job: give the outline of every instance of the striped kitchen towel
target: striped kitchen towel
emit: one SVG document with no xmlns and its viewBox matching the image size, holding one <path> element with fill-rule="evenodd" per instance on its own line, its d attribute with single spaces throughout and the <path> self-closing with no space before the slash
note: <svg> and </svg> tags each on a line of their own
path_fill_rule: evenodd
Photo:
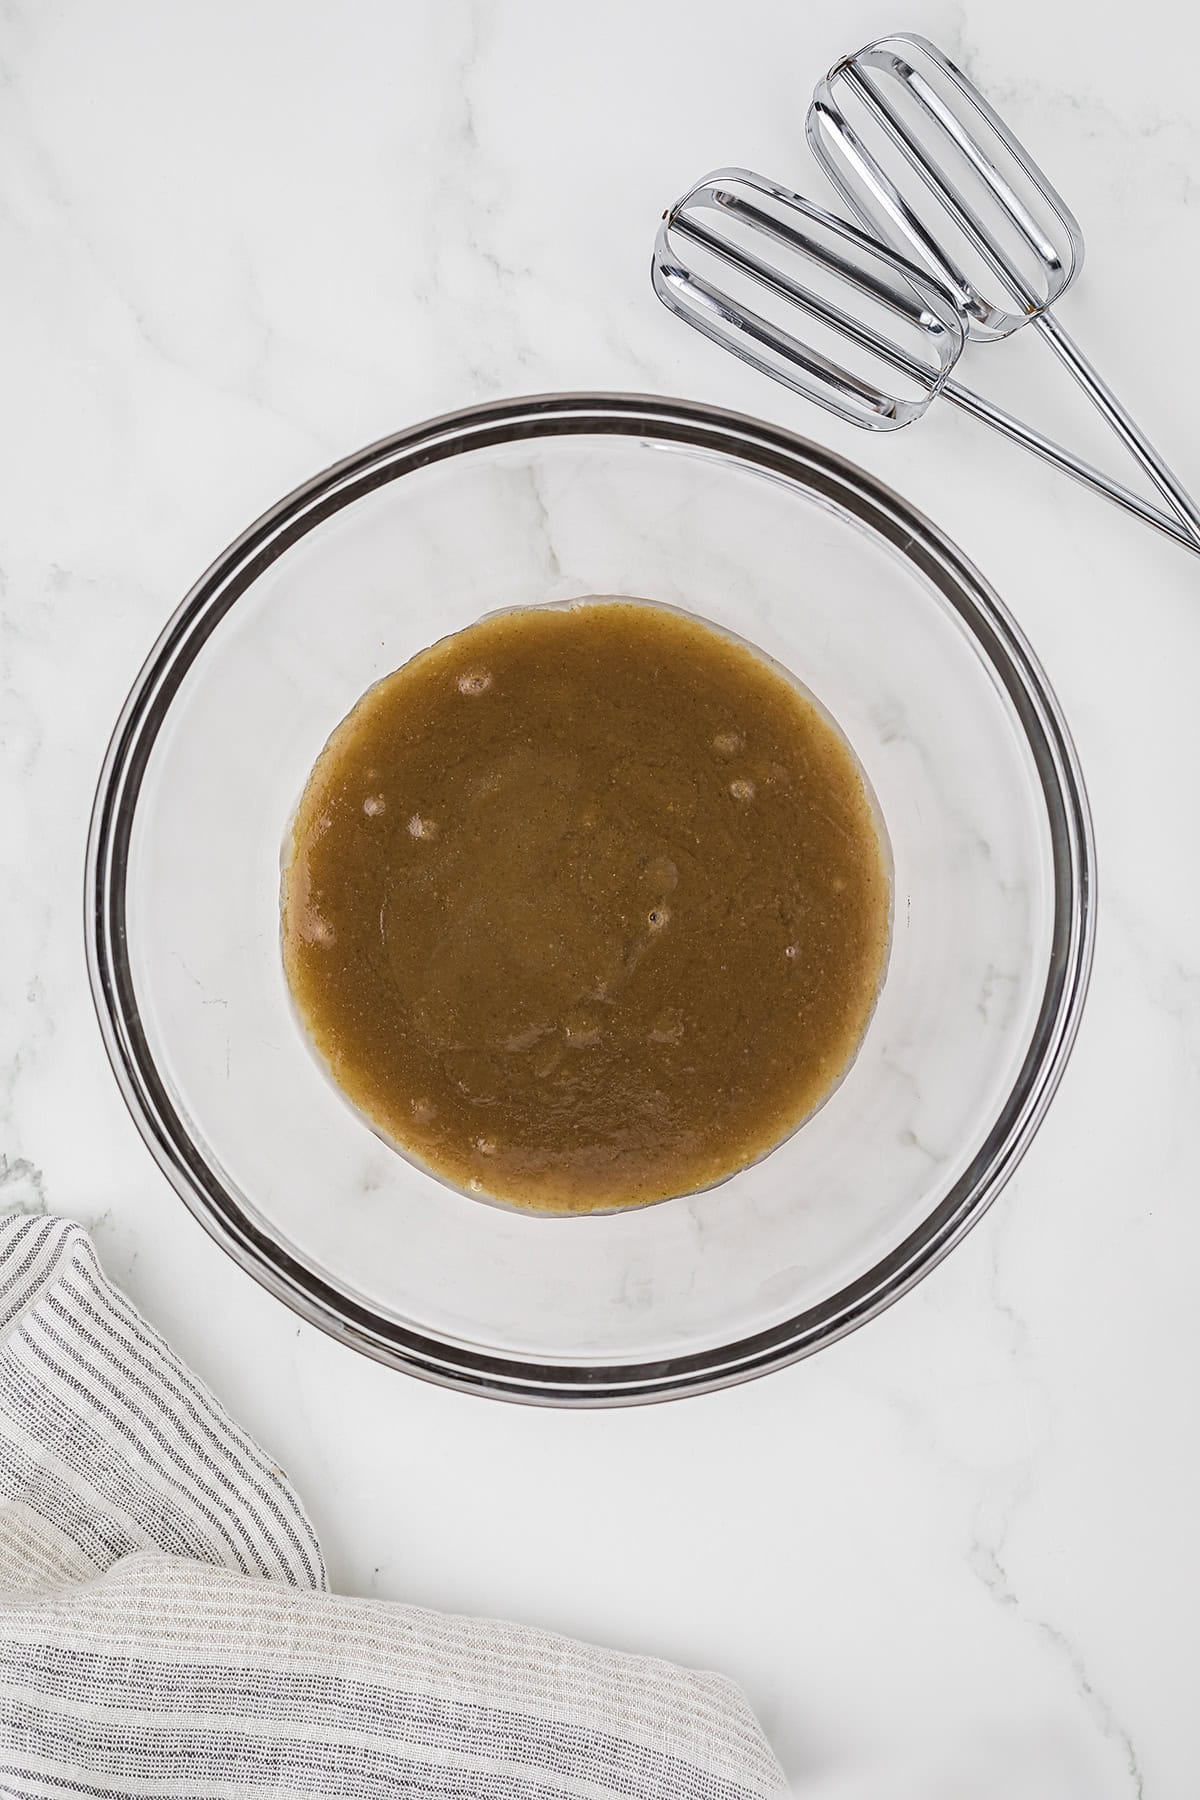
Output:
<svg viewBox="0 0 1200 1800">
<path fill-rule="evenodd" d="M 0 1795 L 44 1800 L 341 1796 L 370 1800 L 756 1800 L 785 1793 L 783 1776 L 739 1690 L 725 1678 L 595 1648 L 530 1629 L 329 1594 L 319 1542 L 289 1481 L 103 1276 L 87 1235 L 62 1219 L 0 1218 Z"/>
</svg>

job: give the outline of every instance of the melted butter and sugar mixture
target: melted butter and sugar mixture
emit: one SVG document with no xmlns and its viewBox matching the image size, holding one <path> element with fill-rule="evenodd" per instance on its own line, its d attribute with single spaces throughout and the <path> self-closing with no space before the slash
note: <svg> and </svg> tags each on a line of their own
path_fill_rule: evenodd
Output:
<svg viewBox="0 0 1200 1800">
<path fill-rule="evenodd" d="M 331 737 L 311 776 L 295 821 L 282 905 L 286 975 L 310 1035 L 338 1085 L 379 1131 L 451 1184 L 522 1207 L 565 1214 L 640 1205 L 710 1186 L 769 1151 L 809 1115 L 842 1076 L 864 1032 L 881 980 L 889 935 L 890 886 L 874 815 L 858 766 L 842 738 L 793 683 L 749 649 L 689 617 L 637 601 L 597 601 L 500 613 L 428 649 L 370 690 Z"/>
</svg>

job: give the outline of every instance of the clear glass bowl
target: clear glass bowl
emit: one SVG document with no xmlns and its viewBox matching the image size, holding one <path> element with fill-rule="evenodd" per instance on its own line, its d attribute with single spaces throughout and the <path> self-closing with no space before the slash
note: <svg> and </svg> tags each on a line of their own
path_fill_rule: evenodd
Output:
<svg viewBox="0 0 1200 1800">
<path fill-rule="evenodd" d="M 184 1200 L 231 1255 L 302 1315 L 378 1358 L 447 1384 L 525 1401 L 596 1405 L 683 1395 L 747 1378 L 814 1351 L 880 1311 L 928 1270 L 984 1211 L 1022 1155 L 1060 1079 L 1084 1003 L 1093 934 L 1093 845 L 1080 772 L 1056 702 L 1020 633 L 981 577 L 931 524 L 851 464 L 773 427 L 697 405 L 645 397 L 564 395 L 498 403 L 423 424 L 351 457 L 284 500 L 227 550 L 181 605 L 136 682 L 102 770 L 89 847 L 87 921 L 93 993 L 115 1074 L 143 1137 Z M 879 800 L 894 855 L 895 925 L 888 976 L 858 1059 L 826 1106 L 767 1158 L 714 1190 L 630 1213 L 569 1219 L 521 1215 L 451 1191 L 383 1144 L 323 1077 L 289 1005 L 279 949 L 279 855 L 285 826 L 324 740 L 369 685 L 429 643 L 504 605 L 557 602 L 590 594 L 639 596 L 683 607 L 754 643 L 809 686 L 846 732 Z"/>
</svg>

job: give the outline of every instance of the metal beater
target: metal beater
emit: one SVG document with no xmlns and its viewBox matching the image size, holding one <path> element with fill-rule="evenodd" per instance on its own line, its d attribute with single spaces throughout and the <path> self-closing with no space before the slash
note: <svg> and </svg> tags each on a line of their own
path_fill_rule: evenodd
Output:
<svg viewBox="0 0 1200 1800">
<path fill-rule="evenodd" d="M 1082 265 L 1085 246 L 1079 224 L 1039 168 L 968 78 L 923 36 L 905 34 L 881 39 L 837 64 L 816 88 L 807 119 L 807 136 L 816 157 L 850 206 L 880 241 L 948 281 L 964 310 L 970 337 L 993 341 L 1032 321 L 1200 545 L 1200 509 L 1051 311 Z M 988 298 L 979 282 L 993 280 L 996 296 Z"/>
</svg>

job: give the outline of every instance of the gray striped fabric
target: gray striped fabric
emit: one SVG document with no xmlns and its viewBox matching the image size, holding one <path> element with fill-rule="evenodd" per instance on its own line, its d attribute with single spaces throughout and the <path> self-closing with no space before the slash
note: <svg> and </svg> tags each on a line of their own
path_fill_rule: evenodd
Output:
<svg viewBox="0 0 1200 1800">
<path fill-rule="evenodd" d="M 364 1800 L 644 1800 L 756 1800 L 785 1793 L 782 1774 L 739 1690 L 727 1680 L 517 1627 L 328 1594 L 319 1542 L 285 1474 L 245 1435 L 101 1272 L 86 1234 L 66 1221 L 18 1216 L 0 1220 L 0 1795 L 44 1800 L 336 1796 Z"/>
</svg>

